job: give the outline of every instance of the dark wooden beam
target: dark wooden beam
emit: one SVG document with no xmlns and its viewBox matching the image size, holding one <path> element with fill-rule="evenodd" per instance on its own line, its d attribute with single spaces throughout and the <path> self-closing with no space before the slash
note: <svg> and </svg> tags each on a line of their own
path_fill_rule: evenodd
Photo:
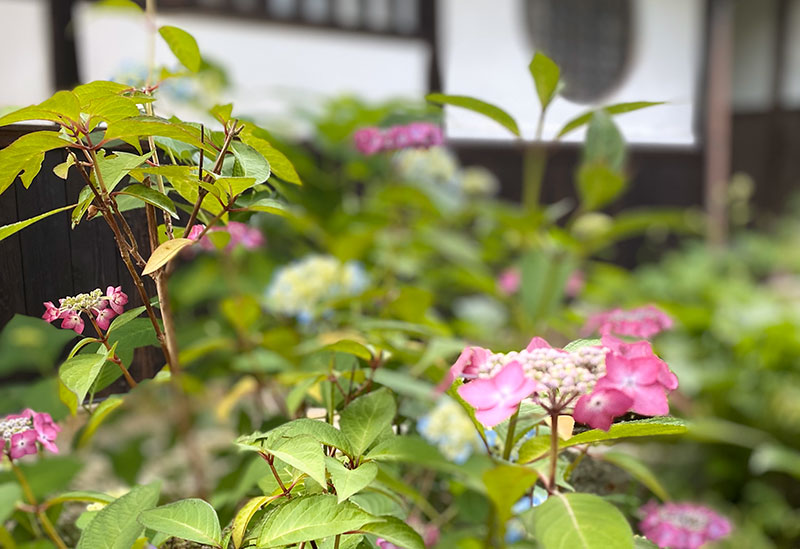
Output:
<svg viewBox="0 0 800 549">
<path fill-rule="evenodd" d="M 52 66 L 54 79 L 53 84 L 57 90 L 70 89 L 79 83 L 78 65 L 72 18 L 74 0 L 49 0 L 51 37 Z"/>
</svg>

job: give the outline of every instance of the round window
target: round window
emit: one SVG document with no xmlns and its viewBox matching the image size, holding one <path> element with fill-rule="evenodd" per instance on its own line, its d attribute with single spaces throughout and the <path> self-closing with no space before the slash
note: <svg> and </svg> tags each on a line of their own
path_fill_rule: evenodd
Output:
<svg viewBox="0 0 800 549">
<path fill-rule="evenodd" d="M 561 95 L 570 100 L 579 103 L 594 103 L 608 95 L 623 81 L 631 53 L 631 0 L 525 0 L 527 27 L 533 47 L 545 53 L 559 65 L 565 86 Z"/>
</svg>

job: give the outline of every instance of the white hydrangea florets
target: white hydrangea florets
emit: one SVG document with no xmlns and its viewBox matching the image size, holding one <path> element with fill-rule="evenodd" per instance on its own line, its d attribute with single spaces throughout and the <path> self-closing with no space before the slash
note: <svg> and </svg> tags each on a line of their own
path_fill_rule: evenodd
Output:
<svg viewBox="0 0 800 549">
<path fill-rule="evenodd" d="M 445 397 L 441 399 L 437 405 L 430 413 L 419 420 L 417 426 L 420 433 L 426 440 L 436 445 L 446 458 L 457 463 L 463 463 L 473 452 L 481 448 L 481 442 L 470 419 L 459 404 L 450 398 Z"/>
<path fill-rule="evenodd" d="M 309 321 L 324 309 L 331 300 L 355 295 L 363 291 L 367 284 L 367 277 L 361 265 L 356 262 L 341 263 L 336 257 L 313 254 L 279 269 L 275 273 L 266 293 L 266 307 L 278 313 L 295 316 L 304 321 Z"/>
</svg>

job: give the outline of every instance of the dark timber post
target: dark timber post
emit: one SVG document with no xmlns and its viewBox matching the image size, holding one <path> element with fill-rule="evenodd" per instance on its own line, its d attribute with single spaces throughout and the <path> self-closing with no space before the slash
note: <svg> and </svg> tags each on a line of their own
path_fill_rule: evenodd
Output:
<svg viewBox="0 0 800 549">
<path fill-rule="evenodd" d="M 52 61 L 53 65 L 54 86 L 57 90 L 70 89 L 79 83 L 77 57 L 72 20 L 72 13 L 74 0 L 49 0 L 50 12 L 51 40 Z"/>
<path fill-rule="evenodd" d="M 722 245 L 726 242 L 728 230 L 727 207 L 728 184 L 730 177 L 731 149 L 731 95 L 733 52 L 733 2 L 729 0 L 710 0 L 709 19 L 709 41 L 707 65 L 705 155 L 705 204 L 708 217 L 708 242 L 712 245 Z"/>
<path fill-rule="evenodd" d="M 435 0 L 418 0 L 420 19 L 420 33 L 430 47 L 431 55 L 428 74 L 428 87 L 429 91 L 442 91 L 442 86 L 439 68 L 437 20 L 437 10 L 438 2 Z"/>
</svg>

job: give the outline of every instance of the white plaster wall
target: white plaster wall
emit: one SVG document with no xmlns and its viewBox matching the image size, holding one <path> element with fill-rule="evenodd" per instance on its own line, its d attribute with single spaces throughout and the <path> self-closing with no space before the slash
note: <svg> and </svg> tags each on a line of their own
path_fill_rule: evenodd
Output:
<svg viewBox="0 0 800 549">
<path fill-rule="evenodd" d="M 0 0 L 0 19 L 3 23 L 3 28 L 0 34 L 0 72 L 3 76 L 0 88 L 0 108 L 14 106 L 25 106 L 42 101 L 52 94 L 52 79 L 50 63 L 49 40 L 50 32 L 46 0 Z"/>
<path fill-rule="evenodd" d="M 360 35 L 349 35 L 328 31 L 311 31 L 260 22 L 187 15 L 159 16 L 159 23 L 179 26 L 194 35 L 204 56 L 226 66 L 233 88 L 222 100 L 235 102 L 236 111 L 264 118 L 285 116 L 292 107 L 312 105 L 323 98 L 352 92 L 368 100 L 380 101 L 398 97 L 422 97 L 426 90 L 429 52 L 422 42 Z M 80 4 L 76 12 L 75 24 L 79 32 L 78 48 L 83 80 L 110 79 L 125 64 L 146 63 L 146 31 L 143 17 Z M 176 62 L 161 39 L 157 43 L 157 62 L 173 66 Z"/>
<path fill-rule="evenodd" d="M 689 145 L 695 142 L 693 127 L 696 97 L 701 58 L 703 2 L 696 0 L 635 0 L 634 5 L 634 61 L 623 83 L 604 103 L 647 100 L 668 101 L 670 105 L 648 109 L 616 117 L 629 142 L 680 145 Z M 516 118 L 526 139 L 533 139 L 539 112 L 534 87 L 527 68 L 533 53 L 523 26 L 522 0 L 442 0 L 442 17 L 447 23 L 443 31 L 444 65 L 444 85 L 447 93 L 472 95 L 503 107 Z M 447 108 L 447 130 L 450 138 L 510 140 L 510 133 L 492 121 L 457 108 Z M 558 98 L 550 107 L 544 129 L 544 139 L 553 137 L 564 123 L 589 107 Z M 568 139 L 577 140 L 583 136 L 575 131 Z"/>
</svg>

